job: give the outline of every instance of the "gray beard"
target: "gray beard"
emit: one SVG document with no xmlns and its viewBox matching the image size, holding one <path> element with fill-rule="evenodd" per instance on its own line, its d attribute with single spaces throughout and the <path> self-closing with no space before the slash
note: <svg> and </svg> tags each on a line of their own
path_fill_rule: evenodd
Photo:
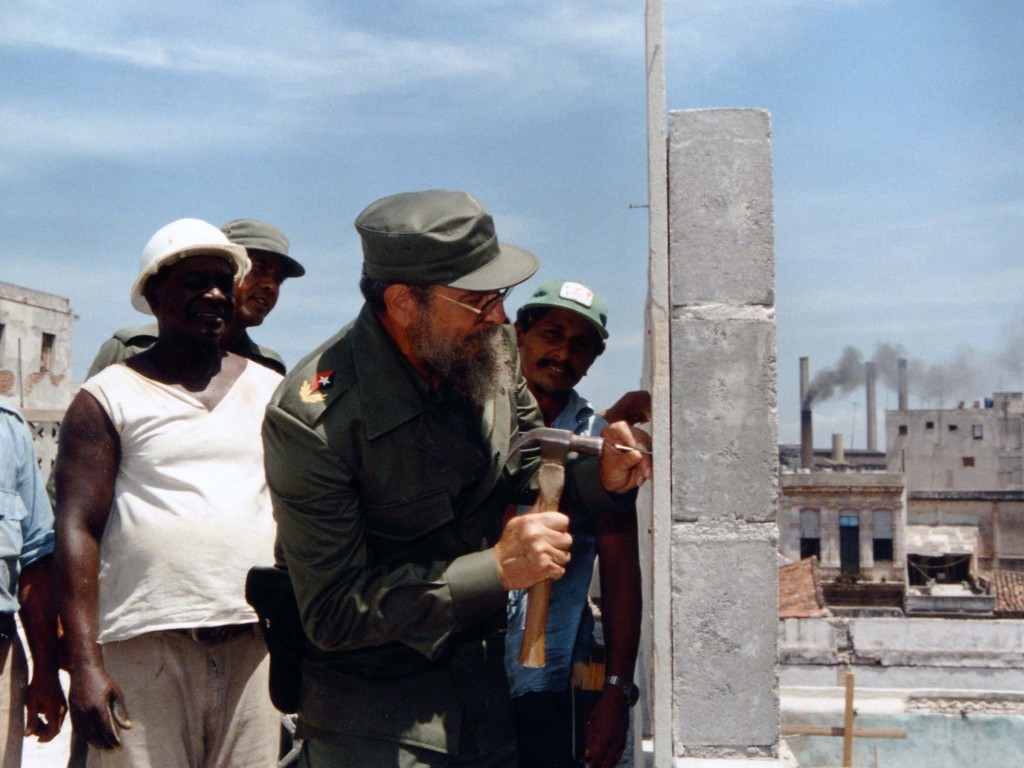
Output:
<svg viewBox="0 0 1024 768">
<path fill-rule="evenodd" d="M 453 342 L 433 332 L 432 326 L 426 325 L 410 333 L 410 339 L 419 358 L 426 367 L 448 385 L 455 394 L 467 400 L 478 407 L 482 407 L 497 395 L 509 392 L 513 384 L 513 366 L 509 341 L 499 325 L 487 324 L 460 342 Z"/>
</svg>

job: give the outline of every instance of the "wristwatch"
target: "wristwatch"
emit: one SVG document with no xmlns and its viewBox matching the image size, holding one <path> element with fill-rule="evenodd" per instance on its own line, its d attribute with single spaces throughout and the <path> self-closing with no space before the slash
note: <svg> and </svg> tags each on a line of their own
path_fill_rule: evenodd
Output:
<svg viewBox="0 0 1024 768">
<path fill-rule="evenodd" d="M 631 707 L 635 705 L 639 698 L 639 690 L 636 685 L 616 675 L 610 675 L 605 678 L 605 686 L 614 686 L 621 689 L 626 698 L 628 706 Z"/>
</svg>

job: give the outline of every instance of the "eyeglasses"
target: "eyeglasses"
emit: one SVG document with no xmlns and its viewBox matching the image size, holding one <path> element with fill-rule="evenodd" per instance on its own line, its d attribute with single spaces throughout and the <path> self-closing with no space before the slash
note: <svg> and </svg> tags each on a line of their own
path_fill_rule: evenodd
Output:
<svg viewBox="0 0 1024 768">
<path fill-rule="evenodd" d="M 511 286 L 498 291 L 479 308 L 455 299 L 447 295 L 431 289 L 430 293 L 476 314 L 478 322 L 488 315 L 493 309 L 507 298 L 514 286 Z"/>
</svg>

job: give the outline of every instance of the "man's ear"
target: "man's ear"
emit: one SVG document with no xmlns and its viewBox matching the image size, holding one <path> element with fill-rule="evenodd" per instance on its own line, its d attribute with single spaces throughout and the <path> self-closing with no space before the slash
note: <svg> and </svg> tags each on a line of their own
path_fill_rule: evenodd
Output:
<svg viewBox="0 0 1024 768">
<path fill-rule="evenodd" d="M 417 316 L 416 309 L 418 303 L 409 286 L 402 284 L 391 284 L 385 288 L 383 296 L 386 312 L 395 324 L 403 328 L 408 328 Z"/>
</svg>

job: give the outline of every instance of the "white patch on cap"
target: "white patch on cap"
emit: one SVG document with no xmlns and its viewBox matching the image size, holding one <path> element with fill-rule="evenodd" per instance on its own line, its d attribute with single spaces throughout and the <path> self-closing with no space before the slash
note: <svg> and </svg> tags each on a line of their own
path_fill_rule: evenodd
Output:
<svg viewBox="0 0 1024 768">
<path fill-rule="evenodd" d="M 592 306 L 594 297 L 594 293 L 585 286 L 576 282 L 567 281 L 563 283 L 559 290 L 559 297 L 563 299 L 572 301 L 588 308 Z"/>
</svg>

